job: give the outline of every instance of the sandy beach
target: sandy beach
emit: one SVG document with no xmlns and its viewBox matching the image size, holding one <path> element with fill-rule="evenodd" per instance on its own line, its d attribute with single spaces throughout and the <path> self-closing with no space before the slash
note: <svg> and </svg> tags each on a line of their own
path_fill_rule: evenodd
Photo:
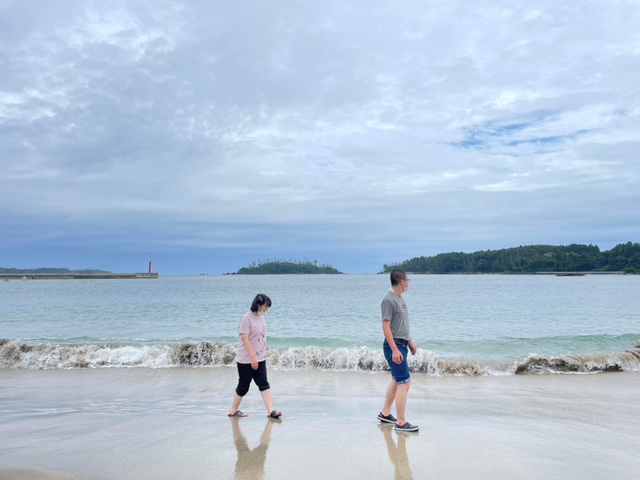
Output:
<svg viewBox="0 0 640 480">
<path fill-rule="evenodd" d="M 256 387 L 252 387 L 241 407 L 250 417 L 234 420 L 226 417 L 236 379 L 235 368 L 39 370 L 0 370 L 0 479 L 134 479 L 233 478 L 324 479 L 328 478 L 477 479 L 513 478 L 524 479 L 595 479 L 628 477 L 638 471 L 640 443 L 640 373 L 463 377 L 432 377 L 415 374 L 409 400 L 408 419 L 421 427 L 419 434 L 396 434 L 392 426 L 380 425 L 376 418 L 389 377 L 387 373 L 300 371 L 271 371 L 270 378 L 276 407 L 285 413 L 282 422 L 268 419 Z"/>
</svg>

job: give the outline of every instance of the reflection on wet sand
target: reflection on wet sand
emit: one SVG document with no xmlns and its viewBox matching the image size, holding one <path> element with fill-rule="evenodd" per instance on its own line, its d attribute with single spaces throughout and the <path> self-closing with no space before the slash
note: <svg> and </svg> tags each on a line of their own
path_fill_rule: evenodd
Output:
<svg viewBox="0 0 640 480">
<path fill-rule="evenodd" d="M 240 429 L 240 418 L 230 418 L 233 434 L 234 443 L 237 451 L 237 460 L 235 470 L 235 480 L 246 480 L 263 479 L 268 447 L 271 439 L 271 432 L 274 423 L 279 423 L 279 420 L 268 419 L 260 439 L 260 443 L 254 450 L 250 449 L 247 441 Z"/>
<path fill-rule="evenodd" d="M 64 473 L 30 468 L 23 469 L 0 469 L 0 480 L 89 480 L 85 477 L 81 477 Z"/>
<path fill-rule="evenodd" d="M 394 479 L 399 480 L 413 480 L 413 475 L 410 467 L 409 460 L 406 449 L 406 442 L 409 437 L 416 436 L 418 433 L 401 433 L 397 434 L 397 445 L 395 442 L 393 436 L 393 425 L 387 424 L 380 424 L 379 427 L 383 434 L 385 439 L 389 458 L 394 468 Z"/>
</svg>

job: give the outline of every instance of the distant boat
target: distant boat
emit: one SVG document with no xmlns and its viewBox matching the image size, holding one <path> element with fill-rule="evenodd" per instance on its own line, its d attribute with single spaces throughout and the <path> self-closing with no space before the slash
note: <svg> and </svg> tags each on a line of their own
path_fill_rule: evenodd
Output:
<svg viewBox="0 0 640 480">
<path fill-rule="evenodd" d="M 585 274 L 584 273 L 576 272 L 563 272 L 561 273 L 557 273 L 555 276 L 567 277 L 572 276 L 585 276 Z"/>
<path fill-rule="evenodd" d="M 27 280 L 27 278 L 28 277 L 24 276 L 20 279 L 23 280 Z"/>
</svg>

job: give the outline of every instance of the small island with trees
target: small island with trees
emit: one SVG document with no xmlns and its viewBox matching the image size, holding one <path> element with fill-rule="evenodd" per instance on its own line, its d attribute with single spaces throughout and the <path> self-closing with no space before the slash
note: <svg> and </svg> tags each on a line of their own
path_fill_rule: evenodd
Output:
<svg viewBox="0 0 640 480">
<path fill-rule="evenodd" d="M 343 274 L 338 270 L 330 265 L 320 264 L 316 261 L 271 260 L 264 261 L 260 260 L 251 264 L 247 267 L 240 268 L 234 275 L 253 275 L 276 274 Z"/>
</svg>

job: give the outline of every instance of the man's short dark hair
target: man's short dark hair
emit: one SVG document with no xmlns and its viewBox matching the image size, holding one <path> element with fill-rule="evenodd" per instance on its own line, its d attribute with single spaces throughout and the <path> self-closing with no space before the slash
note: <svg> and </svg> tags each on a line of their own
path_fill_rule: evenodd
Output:
<svg viewBox="0 0 640 480">
<path fill-rule="evenodd" d="M 401 281 L 406 279 L 407 278 L 407 274 L 402 270 L 398 269 L 391 271 L 390 277 L 391 285 L 394 286 L 398 285 Z"/>
</svg>

